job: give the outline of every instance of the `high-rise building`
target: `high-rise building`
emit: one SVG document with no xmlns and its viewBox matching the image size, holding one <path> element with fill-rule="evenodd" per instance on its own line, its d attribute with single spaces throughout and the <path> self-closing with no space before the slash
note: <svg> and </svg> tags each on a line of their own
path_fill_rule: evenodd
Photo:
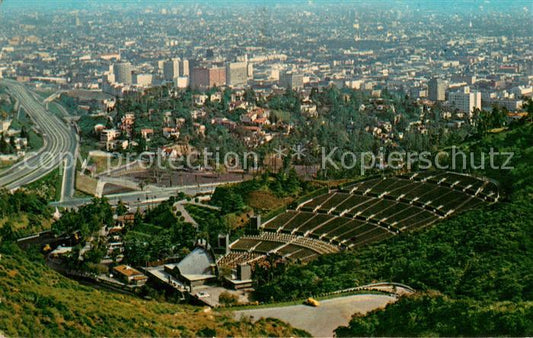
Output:
<svg viewBox="0 0 533 338">
<path fill-rule="evenodd" d="M 188 77 L 190 73 L 190 68 L 189 61 L 185 59 L 183 59 L 179 64 L 179 76 L 184 77 Z"/>
<path fill-rule="evenodd" d="M 132 65 L 129 63 L 125 62 L 121 62 L 113 65 L 114 82 L 119 83 L 131 85 L 132 83 Z"/>
<path fill-rule="evenodd" d="M 180 64 L 179 60 L 177 59 L 172 59 L 165 61 L 163 64 L 163 77 L 165 81 L 174 81 L 174 79 L 180 76 L 179 68 Z"/>
<path fill-rule="evenodd" d="M 304 87 L 303 78 L 303 76 L 304 75 L 289 71 L 285 71 L 279 74 L 279 82 L 280 86 L 285 88 L 288 89 L 296 90 L 301 89 Z"/>
<path fill-rule="evenodd" d="M 234 62 L 226 64 L 226 84 L 231 87 L 243 86 L 247 84 L 248 74 L 248 66 L 246 62 Z"/>
<path fill-rule="evenodd" d="M 428 96 L 430 100 L 435 101 L 444 101 L 447 88 L 447 82 L 441 79 L 436 78 L 432 78 L 428 83 Z"/>
<path fill-rule="evenodd" d="M 191 85 L 193 88 L 197 88 L 204 89 L 211 88 L 215 86 L 222 86 L 226 84 L 226 72 L 225 68 L 221 67 L 196 67 L 193 69 Z"/>
<path fill-rule="evenodd" d="M 247 68 L 247 73 L 248 79 L 253 79 L 254 73 L 254 68 L 252 63 L 248 63 Z"/>
<path fill-rule="evenodd" d="M 471 91 L 469 87 L 463 87 L 462 90 L 457 91 L 449 94 L 449 102 L 452 107 L 462 112 L 471 114 L 476 108 L 481 110 L 481 92 Z"/>
</svg>

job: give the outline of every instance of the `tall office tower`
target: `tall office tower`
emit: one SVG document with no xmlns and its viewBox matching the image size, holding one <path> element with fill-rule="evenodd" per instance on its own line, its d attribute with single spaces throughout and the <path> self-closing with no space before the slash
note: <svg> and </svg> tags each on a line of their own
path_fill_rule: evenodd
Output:
<svg viewBox="0 0 533 338">
<path fill-rule="evenodd" d="M 280 74 L 279 79 L 279 83 L 281 87 L 288 89 L 296 90 L 301 89 L 304 87 L 303 80 L 303 75 L 289 71 L 285 71 L 281 73 Z"/>
<path fill-rule="evenodd" d="M 472 114 L 475 108 L 481 109 L 481 92 L 472 92 L 469 87 L 465 87 L 460 90 L 449 94 L 449 102 L 452 107 L 462 112 Z"/>
<path fill-rule="evenodd" d="M 164 65 L 166 61 L 164 60 L 158 60 L 157 63 L 157 67 L 160 73 L 163 73 L 164 67 Z"/>
<path fill-rule="evenodd" d="M 226 72 L 225 68 L 219 67 L 196 67 L 193 69 L 191 86 L 194 88 L 207 89 L 216 86 L 222 86 L 226 84 Z"/>
<path fill-rule="evenodd" d="M 243 86 L 247 84 L 248 74 L 248 67 L 246 62 L 235 62 L 231 63 L 226 63 L 226 84 L 231 87 Z"/>
<path fill-rule="evenodd" d="M 179 69 L 179 60 L 177 59 L 171 59 L 166 61 L 165 61 L 163 65 L 163 77 L 165 81 L 174 81 L 174 79 L 180 76 Z"/>
<path fill-rule="evenodd" d="M 190 68 L 189 70 L 190 64 L 189 66 L 189 61 L 185 59 L 183 59 L 179 64 L 179 75 L 182 77 L 188 77 L 190 73 Z"/>
<path fill-rule="evenodd" d="M 434 78 L 428 82 L 428 96 L 430 100 L 435 101 L 444 101 L 445 99 L 445 95 L 447 87 L 447 82 L 441 79 L 435 78 Z"/>
<path fill-rule="evenodd" d="M 121 62 L 113 65 L 113 72 L 116 84 L 117 83 L 128 84 L 132 84 L 132 65 L 129 63 L 125 62 Z"/>
<path fill-rule="evenodd" d="M 248 63 L 247 68 L 247 73 L 248 79 L 253 79 L 254 73 L 254 68 L 252 63 Z"/>
</svg>

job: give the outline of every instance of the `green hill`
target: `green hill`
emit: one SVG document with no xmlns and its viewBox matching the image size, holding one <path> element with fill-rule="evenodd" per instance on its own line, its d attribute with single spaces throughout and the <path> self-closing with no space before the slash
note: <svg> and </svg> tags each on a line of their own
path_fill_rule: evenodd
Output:
<svg viewBox="0 0 533 338">
<path fill-rule="evenodd" d="M 22 252 L 14 243 L 3 243 L 0 248 L 0 334 L 11 336 L 156 336 L 190 336 L 194 335 L 223 336 L 298 336 L 307 335 L 304 331 L 296 330 L 281 322 L 274 320 L 262 320 L 254 324 L 247 321 L 236 321 L 224 314 L 196 307 L 143 300 L 130 296 L 103 291 L 83 286 L 52 271 L 36 256 Z"/>
</svg>

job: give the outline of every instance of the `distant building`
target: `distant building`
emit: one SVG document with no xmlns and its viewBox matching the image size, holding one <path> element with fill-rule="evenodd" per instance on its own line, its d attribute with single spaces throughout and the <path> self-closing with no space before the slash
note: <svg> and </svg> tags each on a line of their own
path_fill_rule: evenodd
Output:
<svg viewBox="0 0 533 338">
<path fill-rule="evenodd" d="M 481 92 L 470 91 L 470 87 L 465 87 L 460 90 L 449 94 L 449 102 L 452 107 L 462 112 L 471 114 L 476 108 L 481 109 Z"/>
<path fill-rule="evenodd" d="M 9 129 L 11 124 L 11 120 L 1 121 L 0 119 L 0 134 L 7 132 Z"/>
<path fill-rule="evenodd" d="M 179 76 L 184 77 L 189 77 L 190 73 L 190 68 L 189 61 L 185 59 L 179 63 Z"/>
<path fill-rule="evenodd" d="M 178 59 L 173 59 L 165 61 L 164 60 L 163 67 L 163 77 L 165 81 L 173 82 L 176 78 L 180 76 L 180 63 Z"/>
<path fill-rule="evenodd" d="M 100 140 L 104 142 L 109 142 L 115 140 L 119 135 L 120 137 L 120 133 L 118 130 L 114 129 L 102 129 L 100 133 Z"/>
<path fill-rule="evenodd" d="M 130 85 L 133 84 L 132 79 L 132 66 L 130 63 L 124 62 L 120 62 L 122 63 L 117 63 L 113 65 L 114 82 L 117 83 L 126 84 Z"/>
<path fill-rule="evenodd" d="M 477 79 L 478 78 L 474 75 L 467 75 L 461 74 L 463 75 L 456 75 L 452 76 L 452 82 L 459 83 L 467 83 L 468 85 L 472 85 L 476 83 Z"/>
<path fill-rule="evenodd" d="M 508 110 L 512 112 L 517 111 L 523 108 L 523 101 L 518 99 L 495 99 L 497 100 L 492 100 L 491 103 L 500 107 L 506 108 Z"/>
<path fill-rule="evenodd" d="M 191 86 L 194 88 L 198 88 L 203 89 L 211 88 L 215 86 L 222 86 L 226 84 L 226 69 L 218 67 L 197 67 L 193 69 Z"/>
<path fill-rule="evenodd" d="M 132 76 L 132 78 L 133 84 L 141 86 L 148 86 L 152 85 L 153 81 L 153 76 L 150 74 L 142 74 L 134 73 Z"/>
<path fill-rule="evenodd" d="M 279 85 L 284 88 L 289 89 L 295 90 L 302 89 L 304 86 L 303 79 L 303 75 L 301 74 L 286 71 L 279 74 Z"/>
<path fill-rule="evenodd" d="M 175 264 L 167 264 L 164 268 L 165 272 L 177 279 L 181 283 L 191 290 L 199 286 L 212 282 L 216 282 L 218 274 L 218 269 L 216 264 L 216 260 L 211 250 L 201 247 L 197 247 L 179 263 Z"/>
<path fill-rule="evenodd" d="M 124 283 L 130 285 L 142 286 L 148 281 L 148 277 L 143 274 L 139 271 L 127 265 L 120 265 L 113 268 L 113 270 L 116 275 L 117 279 L 121 280 Z"/>
<path fill-rule="evenodd" d="M 178 88 L 179 88 L 183 89 L 188 87 L 190 83 L 189 81 L 189 77 L 185 76 L 181 76 L 174 79 L 174 85 Z"/>
<path fill-rule="evenodd" d="M 243 86 L 247 84 L 248 76 L 248 66 L 246 62 L 234 62 L 226 64 L 226 84 L 231 87 Z"/>
<path fill-rule="evenodd" d="M 428 98 L 433 101 L 444 101 L 447 88 L 447 82 L 441 79 L 434 78 L 428 82 Z"/>
</svg>

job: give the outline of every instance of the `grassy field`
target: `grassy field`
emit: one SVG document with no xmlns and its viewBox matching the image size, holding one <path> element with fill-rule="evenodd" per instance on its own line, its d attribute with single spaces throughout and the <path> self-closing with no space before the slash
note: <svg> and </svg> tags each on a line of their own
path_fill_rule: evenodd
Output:
<svg viewBox="0 0 533 338">
<path fill-rule="evenodd" d="M 78 172 L 76 172 L 76 190 L 77 190 L 85 194 L 92 196 L 96 193 L 96 190 L 98 182 L 97 180 L 85 175 L 82 175 Z"/>
<path fill-rule="evenodd" d="M 293 199 L 292 197 L 279 198 L 269 191 L 258 190 L 250 192 L 246 199 L 246 204 L 254 209 L 259 210 L 259 209 L 266 210 L 273 210 L 283 206 L 291 203 Z"/>
<path fill-rule="evenodd" d="M 41 231 L 46 230 L 51 228 L 51 220 L 46 220 L 44 221 L 40 219 L 38 220 L 33 217 L 26 214 L 21 214 L 14 217 L 9 217 L 9 220 L 13 226 L 13 230 L 14 230 L 21 234 L 26 235 Z M 0 229 L 8 221 L 7 217 L 0 219 Z"/>
</svg>

